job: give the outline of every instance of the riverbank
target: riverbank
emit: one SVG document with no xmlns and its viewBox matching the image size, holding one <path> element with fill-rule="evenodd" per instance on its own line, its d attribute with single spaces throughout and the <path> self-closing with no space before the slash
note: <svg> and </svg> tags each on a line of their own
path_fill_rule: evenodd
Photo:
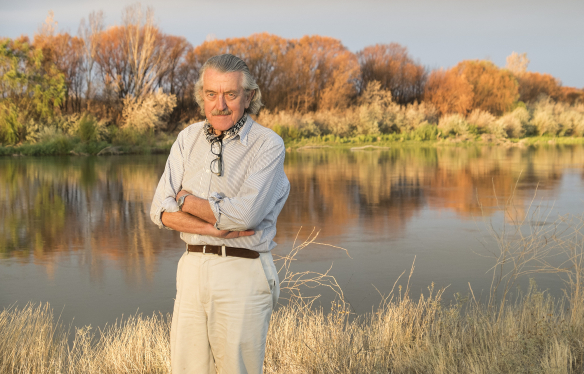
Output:
<svg viewBox="0 0 584 374">
<path fill-rule="evenodd" d="M 584 331 L 584 319 L 580 308 L 565 308 L 570 304 L 564 299 L 555 299 L 533 287 L 514 303 L 505 305 L 501 310 L 489 308 L 471 299 L 461 299 L 457 304 L 442 306 L 441 292 L 430 291 L 418 299 L 397 295 L 388 299 L 371 314 L 354 316 L 346 304 L 337 302 L 329 313 L 302 304 L 288 305 L 274 312 L 268 334 L 265 365 L 265 373 L 357 373 L 390 372 L 394 373 L 431 372 L 479 373 L 486 372 L 511 373 L 570 373 L 584 370 L 584 347 L 580 344 Z M 33 374 L 49 372 L 102 373 L 170 373 L 170 315 L 132 316 L 96 332 L 90 325 L 72 332 L 56 321 L 49 305 L 29 306 L 22 309 L 13 308 L 0 312 L 0 372 L 24 372 Z"/>
<path fill-rule="evenodd" d="M 467 146 L 478 145 L 518 147 L 549 145 L 563 145 L 584 144 L 584 137 L 561 137 L 539 136 L 507 139 L 485 134 L 481 136 L 463 136 L 433 139 L 429 140 L 421 140 L 410 134 L 389 134 L 376 136 L 364 135 L 352 137 L 340 137 L 331 135 L 310 137 L 294 140 L 286 140 L 285 144 L 288 151 L 301 151 L 311 149 L 320 149 L 381 150 L 394 147 L 413 146 Z M 146 136 L 141 141 L 129 143 L 100 141 L 84 142 L 74 137 L 64 136 L 46 141 L 34 143 L 27 143 L 14 146 L 0 146 L 0 156 L 45 156 L 68 155 L 79 156 L 102 155 L 143 154 L 160 154 L 169 153 L 176 135 L 161 134 L 156 136 Z"/>
</svg>

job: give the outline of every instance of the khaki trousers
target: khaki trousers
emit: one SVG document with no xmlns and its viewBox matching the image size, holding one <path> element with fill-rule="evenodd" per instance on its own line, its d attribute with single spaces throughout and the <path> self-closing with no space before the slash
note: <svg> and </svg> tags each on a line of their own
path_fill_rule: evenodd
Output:
<svg viewBox="0 0 584 374">
<path fill-rule="evenodd" d="M 212 254 L 185 252 L 179 262 L 177 270 L 177 291 L 171 329 L 171 365 L 173 374 L 215 374 L 262 373 L 267 333 L 273 308 L 279 298 L 279 281 L 271 253 L 261 253 L 259 258 L 255 259 L 232 257 L 224 257 Z"/>
</svg>

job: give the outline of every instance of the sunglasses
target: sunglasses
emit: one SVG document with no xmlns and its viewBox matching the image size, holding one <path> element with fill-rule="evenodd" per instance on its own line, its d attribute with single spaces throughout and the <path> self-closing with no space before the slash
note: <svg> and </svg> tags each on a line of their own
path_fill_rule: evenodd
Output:
<svg viewBox="0 0 584 374">
<path fill-rule="evenodd" d="M 211 152 L 217 157 L 211 161 L 210 168 L 211 172 L 221 177 L 223 171 L 222 150 L 222 139 L 214 139 L 211 144 Z"/>
</svg>

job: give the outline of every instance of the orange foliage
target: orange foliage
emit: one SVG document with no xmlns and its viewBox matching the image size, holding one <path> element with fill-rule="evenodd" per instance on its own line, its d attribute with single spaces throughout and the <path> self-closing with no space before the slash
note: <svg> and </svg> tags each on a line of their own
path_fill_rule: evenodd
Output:
<svg viewBox="0 0 584 374">
<path fill-rule="evenodd" d="M 542 74 L 535 72 L 525 72 L 518 75 L 519 89 L 519 100 L 527 103 L 537 101 L 540 95 L 545 95 L 555 100 L 560 100 L 562 96 L 561 82 L 549 74 Z"/>
<path fill-rule="evenodd" d="M 579 89 L 572 87 L 562 87 L 560 88 L 561 92 L 561 100 L 571 105 L 573 105 L 577 103 L 583 103 L 584 101 L 584 89 Z"/>
<path fill-rule="evenodd" d="M 478 109 L 490 112 L 495 115 L 499 115 L 509 110 L 518 97 L 518 86 L 517 82 L 511 73 L 503 69 L 500 69 L 490 61 L 480 60 L 473 61 L 469 60 L 460 63 L 454 68 L 458 75 L 464 76 L 473 87 L 473 109 Z"/>
<path fill-rule="evenodd" d="M 431 73 L 425 88 L 424 100 L 433 104 L 438 110 L 442 114 L 456 113 L 465 114 L 472 110 L 473 98 L 473 88 L 464 77 L 457 74 L 452 69 L 447 71 L 441 70 L 436 70 Z"/>
<path fill-rule="evenodd" d="M 289 50 L 286 54 L 285 61 L 282 68 L 286 72 L 282 89 L 285 94 L 286 109 L 299 110 L 303 111 L 340 108 L 348 106 L 352 96 L 357 94 L 353 82 L 359 77 L 359 66 L 356 56 L 345 48 L 339 40 L 328 37 L 314 36 L 306 36 L 298 40 L 291 40 Z"/>
<path fill-rule="evenodd" d="M 427 71 L 423 66 L 415 62 L 409 55 L 406 48 L 396 43 L 388 44 L 378 44 L 371 46 L 365 48 L 357 54 L 360 63 L 363 87 L 366 87 L 369 82 L 374 81 L 379 81 L 383 89 L 390 90 L 394 101 L 400 104 L 405 104 L 420 101 L 423 94 L 427 76 Z"/>
<path fill-rule="evenodd" d="M 473 109 L 478 109 L 499 115 L 509 110 L 518 97 L 518 83 L 510 71 L 499 68 L 489 61 L 473 60 L 465 60 L 446 72 L 433 72 L 426 87 L 425 98 L 438 107 L 442 114 L 455 112 L 466 115 Z M 472 96 L 469 91 L 469 85 L 472 90 Z"/>
</svg>

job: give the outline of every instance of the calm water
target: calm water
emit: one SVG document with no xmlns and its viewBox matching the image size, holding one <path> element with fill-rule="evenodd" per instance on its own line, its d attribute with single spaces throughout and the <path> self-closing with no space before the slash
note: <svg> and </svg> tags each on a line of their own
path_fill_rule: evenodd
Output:
<svg viewBox="0 0 584 374">
<path fill-rule="evenodd" d="M 432 282 L 438 287 L 448 286 L 446 295 L 467 291 L 470 281 L 476 294 L 489 288 L 489 277 L 486 273 L 494 261 L 486 256 L 496 246 L 486 227 L 489 222 L 499 228 L 504 215 L 499 206 L 515 192 L 516 217 L 524 216 L 532 200 L 555 218 L 559 214 L 582 214 L 584 206 L 584 146 L 551 146 L 535 148 L 403 148 L 380 151 L 347 151 L 309 150 L 287 154 L 285 169 L 291 184 L 290 197 L 279 218 L 276 255 L 289 252 L 296 235 L 301 242 L 313 229 L 320 230 L 318 241 L 347 248 L 351 258 L 342 250 L 313 244 L 301 253 L 294 265 L 295 270 L 325 271 L 329 267 L 357 312 L 368 311 L 381 300 L 378 290 L 387 294 L 402 271 L 410 269 L 415 257 L 416 268 L 409 285 L 415 294 L 425 291 Z M 75 324 L 100 325 L 137 311 L 149 314 L 153 311 L 171 312 L 173 303 L 176 264 L 184 249 L 177 233 L 158 229 L 148 218 L 152 196 L 167 156 L 135 156 L 39 158 L 0 158 L 0 307 L 48 300 L 64 321 L 75 319 Z M 537 281 L 543 287 L 558 290 L 557 278 L 542 276 Z"/>
</svg>

